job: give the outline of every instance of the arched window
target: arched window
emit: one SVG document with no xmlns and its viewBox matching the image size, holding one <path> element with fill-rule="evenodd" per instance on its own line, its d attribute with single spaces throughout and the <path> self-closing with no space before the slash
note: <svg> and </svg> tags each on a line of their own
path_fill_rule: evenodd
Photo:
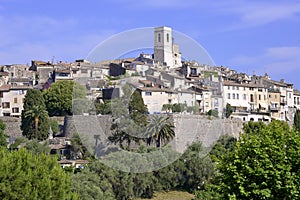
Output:
<svg viewBox="0 0 300 200">
<path fill-rule="evenodd" d="M 161 36 L 159 32 L 158 35 L 158 42 L 161 42 Z"/>
<path fill-rule="evenodd" d="M 169 42 L 169 34 L 167 32 L 167 42 Z"/>
</svg>

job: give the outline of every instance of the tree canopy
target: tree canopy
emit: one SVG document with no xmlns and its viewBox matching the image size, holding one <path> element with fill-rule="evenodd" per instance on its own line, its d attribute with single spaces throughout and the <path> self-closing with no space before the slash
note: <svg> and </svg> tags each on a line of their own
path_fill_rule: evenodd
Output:
<svg viewBox="0 0 300 200">
<path fill-rule="evenodd" d="M 296 110 L 296 113 L 294 115 L 294 125 L 297 131 L 300 131 L 300 110 Z"/>
<path fill-rule="evenodd" d="M 6 146 L 7 144 L 7 135 L 5 135 L 4 131 L 6 127 L 5 123 L 1 120 L 0 121 L 0 146 Z"/>
<path fill-rule="evenodd" d="M 49 89 L 45 90 L 44 89 L 43 95 L 45 99 L 47 110 L 50 116 L 60 116 L 69 115 L 73 114 L 72 110 L 73 100 L 82 101 L 86 100 L 86 88 L 78 83 L 73 81 L 69 81 L 65 80 L 67 81 L 59 81 L 52 84 Z M 77 104 L 75 105 L 79 105 L 81 104 Z"/>
<path fill-rule="evenodd" d="M 226 104 L 225 113 L 225 117 L 228 118 L 229 118 L 233 111 L 233 110 L 232 106 L 228 103 Z"/>
<path fill-rule="evenodd" d="M 33 154 L 26 151 L 26 150 L 22 148 L 19 150 L 10 152 L 5 149 L 0 149 L 0 193 L 1 199 L 29 199 L 33 200 L 44 199 L 77 199 L 77 195 L 71 192 L 71 185 L 70 178 L 63 170 L 55 158 L 52 158 L 44 154 Z"/>
<path fill-rule="evenodd" d="M 289 128 L 287 122 L 274 121 L 267 125 L 262 123 L 250 122 L 244 129 L 245 134 L 242 134 L 240 138 L 235 144 L 232 151 L 227 152 L 220 162 L 218 168 L 220 172 L 220 194 L 222 194 L 224 199 L 300 199 L 300 134 L 294 130 Z"/>
<path fill-rule="evenodd" d="M 24 107 L 23 105 L 24 108 L 22 112 L 22 117 L 21 128 L 23 135 L 29 139 L 33 139 L 34 138 L 38 140 L 43 140 L 47 138 L 48 137 L 49 127 L 49 119 L 45 104 L 44 99 L 41 92 L 39 90 L 31 89 L 29 90 L 28 90 L 25 96 Z"/>
</svg>

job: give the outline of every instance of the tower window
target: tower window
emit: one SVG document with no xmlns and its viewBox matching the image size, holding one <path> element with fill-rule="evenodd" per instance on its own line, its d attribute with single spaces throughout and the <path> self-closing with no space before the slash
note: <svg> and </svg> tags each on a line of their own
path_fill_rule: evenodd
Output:
<svg viewBox="0 0 300 200">
<path fill-rule="evenodd" d="M 158 35 L 158 42 L 161 42 L 161 36 L 159 32 Z"/>
<path fill-rule="evenodd" d="M 169 34 L 167 32 L 167 42 L 169 42 Z"/>
</svg>

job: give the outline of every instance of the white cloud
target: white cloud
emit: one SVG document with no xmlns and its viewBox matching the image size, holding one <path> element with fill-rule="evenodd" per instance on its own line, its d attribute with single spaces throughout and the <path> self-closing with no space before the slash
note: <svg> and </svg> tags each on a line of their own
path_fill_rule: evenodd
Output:
<svg viewBox="0 0 300 200">
<path fill-rule="evenodd" d="M 260 26 L 264 25 L 281 20 L 290 20 L 294 19 L 299 18 L 300 9 L 300 5 L 299 1 L 247 1 L 243 0 L 241 1 L 230 0 L 222 2 L 218 1 L 216 3 L 208 3 L 209 7 L 216 12 L 222 15 L 227 16 L 235 16 L 230 20 L 232 20 L 231 24 L 227 30 L 234 30 L 244 28 Z"/>
</svg>

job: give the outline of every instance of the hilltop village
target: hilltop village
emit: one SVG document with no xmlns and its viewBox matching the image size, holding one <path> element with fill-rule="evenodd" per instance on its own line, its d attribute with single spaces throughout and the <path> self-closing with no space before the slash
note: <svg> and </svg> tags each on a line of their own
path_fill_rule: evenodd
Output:
<svg viewBox="0 0 300 200">
<path fill-rule="evenodd" d="M 154 54 L 141 53 L 138 57 L 101 61 L 97 63 L 92 63 L 84 59 L 80 59 L 70 63 L 62 62 L 46 62 L 32 59 L 31 64 L 16 64 L 2 65 L 0 75 L 0 116 L 20 117 L 23 109 L 23 103 L 27 90 L 33 88 L 41 90 L 46 90 L 55 82 L 63 80 L 71 80 L 83 82 L 87 90 L 88 98 L 96 101 L 103 102 L 121 95 L 120 86 L 124 81 L 133 86 L 141 95 L 147 107 L 149 114 L 170 113 L 175 112 L 174 105 L 180 105 L 179 112 L 190 114 L 212 114 L 216 117 L 223 118 L 227 117 L 240 119 L 245 122 L 250 121 L 269 121 L 273 119 L 290 121 L 296 109 L 300 109 L 300 92 L 295 89 L 292 83 L 287 83 L 283 80 L 272 80 L 267 74 L 260 76 L 241 73 L 228 67 L 218 66 L 210 66 L 193 61 L 183 61 L 179 45 L 175 44 L 176 38 L 172 38 L 172 29 L 168 27 L 157 27 L 154 31 Z M 230 117 L 228 113 L 230 108 Z"/>
</svg>

